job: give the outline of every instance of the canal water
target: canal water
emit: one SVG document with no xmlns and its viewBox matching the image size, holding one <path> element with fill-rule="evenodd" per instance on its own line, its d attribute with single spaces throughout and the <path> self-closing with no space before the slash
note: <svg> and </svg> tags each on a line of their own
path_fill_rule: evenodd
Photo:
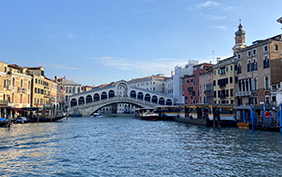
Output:
<svg viewBox="0 0 282 177">
<path fill-rule="evenodd" d="M 192 125 L 170 121 L 146 121 L 127 116 L 93 118 L 88 117 L 78 118 L 69 118 L 60 122 L 49 123 L 17 124 L 12 125 L 10 129 L 0 127 L 0 176 L 102 176 L 137 177 L 142 176 L 146 177 L 211 176 L 282 176 L 282 134 L 275 132 L 240 130 L 236 128 L 216 128 Z"/>
</svg>

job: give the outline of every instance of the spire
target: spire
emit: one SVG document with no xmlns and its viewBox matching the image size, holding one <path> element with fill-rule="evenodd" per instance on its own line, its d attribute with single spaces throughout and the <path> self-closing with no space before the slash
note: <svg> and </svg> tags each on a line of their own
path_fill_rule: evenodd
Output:
<svg viewBox="0 0 282 177">
<path fill-rule="evenodd" d="M 235 32 L 236 38 L 237 36 L 241 36 L 245 35 L 245 31 L 242 30 L 243 26 L 241 24 L 241 19 L 239 19 L 239 23 L 238 30 L 239 31 Z"/>
</svg>

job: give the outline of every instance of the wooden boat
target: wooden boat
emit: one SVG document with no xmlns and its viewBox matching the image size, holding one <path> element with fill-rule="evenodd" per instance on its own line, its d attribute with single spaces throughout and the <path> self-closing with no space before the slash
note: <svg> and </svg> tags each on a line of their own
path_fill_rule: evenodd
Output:
<svg viewBox="0 0 282 177">
<path fill-rule="evenodd" d="M 7 125 L 7 120 L 3 118 L 0 118 L 0 127 L 3 127 Z"/>
<path fill-rule="evenodd" d="M 27 118 L 25 117 L 20 117 L 14 120 L 13 119 L 13 123 L 27 123 Z"/>
<path fill-rule="evenodd" d="M 41 118 L 33 117 L 35 118 L 29 118 L 27 119 L 27 123 L 31 123 L 44 122 L 54 122 L 62 119 L 66 117 L 65 115 L 61 115 L 63 116 L 59 116 L 52 118 L 39 117 Z"/>
<path fill-rule="evenodd" d="M 251 123 L 245 122 L 240 122 L 242 123 L 237 123 L 238 128 L 243 129 L 251 129 L 249 128 L 253 125 Z"/>
</svg>

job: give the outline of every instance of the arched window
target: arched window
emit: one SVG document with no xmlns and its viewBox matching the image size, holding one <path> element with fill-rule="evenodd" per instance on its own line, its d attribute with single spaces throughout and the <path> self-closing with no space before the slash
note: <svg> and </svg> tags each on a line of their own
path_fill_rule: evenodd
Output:
<svg viewBox="0 0 282 177">
<path fill-rule="evenodd" d="M 167 100 L 166 101 L 166 105 L 172 105 L 172 101 L 169 99 Z"/>
<path fill-rule="evenodd" d="M 241 64 L 239 62 L 237 69 L 237 74 L 240 74 L 241 72 Z"/>
<path fill-rule="evenodd" d="M 133 89 L 130 93 L 130 97 L 135 98 L 136 98 L 136 93 Z"/>
<path fill-rule="evenodd" d="M 263 62 L 263 66 L 264 70 L 265 68 L 269 68 L 269 60 L 268 56 L 265 56 Z"/>
<path fill-rule="evenodd" d="M 253 70 L 257 70 L 257 62 L 254 58 L 253 66 Z"/>
<path fill-rule="evenodd" d="M 69 100 L 68 95 L 66 95 L 65 100 L 66 103 L 69 101 L 68 98 Z"/>
<path fill-rule="evenodd" d="M 84 97 L 80 97 L 79 100 L 79 105 L 81 105 L 85 103 Z"/>
<path fill-rule="evenodd" d="M 115 92 L 112 90 L 110 90 L 109 93 L 109 98 L 111 98 L 115 96 Z"/>
<path fill-rule="evenodd" d="M 158 99 L 157 96 L 154 95 L 152 98 L 152 102 L 154 103 L 158 103 Z"/>
<path fill-rule="evenodd" d="M 75 91 L 75 87 L 73 87 L 73 89 L 72 93 L 77 93 Z"/>
<path fill-rule="evenodd" d="M 23 80 L 21 79 L 20 83 L 20 87 L 23 88 Z"/>
<path fill-rule="evenodd" d="M 69 93 L 72 93 L 72 90 L 71 89 L 73 88 L 69 87 Z"/>
<path fill-rule="evenodd" d="M 68 87 L 66 87 L 66 93 L 68 93 Z"/>
<path fill-rule="evenodd" d="M 13 87 L 15 87 L 15 78 L 13 78 L 12 83 Z"/>
<path fill-rule="evenodd" d="M 95 94 L 94 95 L 94 101 L 99 101 L 100 99 L 100 97 L 98 93 L 97 93 Z"/>
<path fill-rule="evenodd" d="M 91 95 L 87 95 L 86 99 L 86 103 L 88 103 L 92 102 L 92 96 Z"/>
<path fill-rule="evenodd" d="M 102 92 L 101 96 L 101 100 L 106 99 L 107 99 L 107 93 L 106 92 Z"/>
<path fill-rule="evenodd" d="M 77 106 L 77 101 L 74 97 L 71 101 L 71 107 L 76 106 Z"/>
<path fill-rule="evenodd" d="M 161 105 L 165 105 L 165 101 L 163 97 L 162 96 L 159 100 L 159 104 Z"/>
<path fill-rule="evenodd" d="M 32 82 L 28 81 L 28 89 L 32 88 L 31 87 L 31 83 Z"/>
<path fill-rule="evenodd" d="M 150 98 L 151 99 L 149 94 L 146 94 L 145 97 L 145 101 L 146 101 L 150 102 Z"/>
<path fill-rule="evenodd" d="M 138 94 L 138 99 L 144 100 L 143 99 L 143 94 L 144 93 L 140 92 Z"/>
</svg>

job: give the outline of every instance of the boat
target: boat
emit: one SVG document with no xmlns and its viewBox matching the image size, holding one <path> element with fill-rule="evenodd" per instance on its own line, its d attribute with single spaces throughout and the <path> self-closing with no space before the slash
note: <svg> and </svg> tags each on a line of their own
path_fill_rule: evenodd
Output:
<svg viewBox="0 0 282 177">
<path fill-rule="evenodd" d="M 239 122 L 241 123 L 237 123 L 238 128 L 243 129 L 251 129 L 249 128 L 253 125 L 251 123 L 245 122 Z"/>
<path fill-rule="evenodd" d="M 100 116 L 99 113 L 95 113 L 90 116 L 92 117 L 99 117 Z"/>
<path fill-rule="evenodd" d="M 219 104 L 197 104 L 193 105 L 184 105 L 180 106 L 180 112 L 179 116 L 175 119 L 176 121 L 181 122 L 198 125 L 210 126 L 217 127 L 222 127 L 237 126 L 237 122 L 233 116 L 233 106 L 231 105 Z"/>
<path fill-rule="evenodd" d="M 27 118 L 25 117 L 20 117 L 16 119 L 12 122 L 15 123 L 27 123 Z"/>
<path fill-rule="evenodd" d="M 6 120 L 8 119 L 0 118 L 0 127 L 2 127 L 6 126 L 8 121 Z"/>
<path fill-rule="evenodd" d="M 280 124 L 280 120 L 277 118 L 271 117 L 267 118 L 261 117 L 256 117 L 254 120 L 254 129 L 267 131 L 280 132 L 281 128 Z"/>
<path fill-rule="evenodd" d="M 179 117 L 180 111 L 180 110 L 179 106 L 172 106 L 164 105 L 162 106 L 157 106 L 155 107 L 155 111 L 158 115 L 159 113 L 159 119 L 162 120 L 174 121 L 176 117 Z"/>
<path fill-rule="evenodd" d="M 154 112 L 154 109 L 149 109 L 141 108 L 136 110 L 135 111 L 135 117 L 139 119 L 146 120 L 155 121 L 159 120 L 159 114 Z"/>
<path fill-rule="evenodd" d="M 31 123 L 44 122 L 53 122 L 58 121 L 66 117 L 66 115 L 61 115 L 63 116 L 58 116 L 53 118 L 43 117 L 36 118 L 38 117 L 29 118 L 27 119 L 27 123 Z"/>
</svg>

